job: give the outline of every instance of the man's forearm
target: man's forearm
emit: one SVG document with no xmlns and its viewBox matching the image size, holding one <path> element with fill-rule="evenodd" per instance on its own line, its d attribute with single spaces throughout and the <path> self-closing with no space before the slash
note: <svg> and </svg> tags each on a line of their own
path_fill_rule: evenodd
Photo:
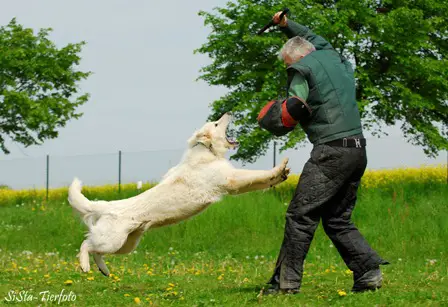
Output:
<svg viewBox="0 0 448 307">
<path fill-rule="evenodd" d="M 291 38 L 297 36 L 305 37 L 305 36 L 309 30 L 308 28 L 289 19 L 287 21 L 287 25 L 284 27 L 280 27 L 280 30 L 289 38 Z"/>
<path fill-rule="evenodd" d="M 295 37 L 296 36 L 300 36 L 309 41 L 314 45 L 317 50 L 326 49 L 333 49 L 332 45 L 322 37 L 316 34 L 307 27 L 297 23 L 289 19 L 288 19 L 286 27 L 280 27 L 281 31 L 289 38 Z"/>
</svg>

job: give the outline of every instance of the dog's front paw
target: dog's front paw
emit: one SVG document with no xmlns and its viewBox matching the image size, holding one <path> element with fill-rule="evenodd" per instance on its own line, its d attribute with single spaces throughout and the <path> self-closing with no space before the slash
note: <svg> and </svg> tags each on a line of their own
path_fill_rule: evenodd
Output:
<svg viewBox="0 0 448 307">
<path fill-rule="evenodd" d="M 281 175 L 282 181 L 283 181 L 287 180 L 288 176 L 290 173 L 290 168 L 285 168 L 282 173 Z"/>
<path fill-rule="evenodd" d="M 273 170 L 274 171 L 274 175 L 272 179 L 275 183 L 276 184 L 277 184 L 286 180 L 290 172 L 290 168 L 287 167 L 287 164 L 289 160 L 288 158 L 285 158 L 280 165 L 276 166 Z"/>
</svg>

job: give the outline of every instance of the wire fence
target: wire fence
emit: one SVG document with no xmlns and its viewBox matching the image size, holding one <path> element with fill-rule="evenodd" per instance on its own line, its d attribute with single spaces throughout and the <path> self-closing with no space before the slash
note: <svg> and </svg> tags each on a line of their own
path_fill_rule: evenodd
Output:
<svg viewBox="0 0 448 307">
<path fill-rule="evenodd" d="M 185 149 L 168 149 L 165 150 L 141 151 L 137 152 L 117 151 L 113 153 L 65 156 L 51 155 L 36 157 L 29 157 L 0 160 L 0 189 L 2 185 L 14 189 L 49 189 L 69 186 L 75 176 L 80 178 L 85 185 L 97 185 L 114 184 L 120 189 L 122 184 L 142 182 L 156 183 L 172 167 L 179 163 Z M 386 139 L 368 138 L 368 146 L 369 168 L 387 168 L 393 165 L 400 166 L 414 164 L 416 148 L 410 147 L 403 147 L 400 152 L 392 152 L 386 149 L 392 148 L 396 142 L 402 141 L 402 137 L 387 137 Z M 285 154 L 279 153 L 279 145 L 273 147 L 269 149 L 266 155 L 255 164 L 242 166 L 251 169 L 261 168 L 266 169 L 277 163 L 285 156 L 290 157 L 290 164 L 295 162 L 297 172 L 309 157 L 310 144 L 301 149 Z M 443 163 L 448 163 L 448 152 L 442 152 L 437 160 Z M 427 161 L 432 164 L 438 162 L 434 161 Z M 421 157 L 417 160 L 423 161 Z"/>
<path fill-rule="evenodd" d="M 41 157 L 21 158 L 0 161 L 0 184 L 15 189 L 48 189 L 67 186 L 71 183 L 74 177 L 78 177 L 87 185 L 118 184 L 119 189 L 122 183 L 139 182 L 157 182 L 168 169 L 178 163 L 182 156 L 184 150 L 165 150 L 159 151 L 125 152 L 119 151 L 114 153 L 87 155 L 63 156 L 55 156 L 49 155 Z"/>
</svg>

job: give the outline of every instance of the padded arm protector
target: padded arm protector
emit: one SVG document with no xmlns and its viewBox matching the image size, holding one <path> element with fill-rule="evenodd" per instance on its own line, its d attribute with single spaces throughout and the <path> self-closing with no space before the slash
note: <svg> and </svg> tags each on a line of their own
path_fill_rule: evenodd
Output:
<svg viewBox="0 0 448 307">
<path fill-rule="evenodd" d="M 282 117 L 287 118 L 289 118 L 288 117 L 287 113 L 296 123 L 297 125 L 297 122 L 303 122 L 308 119 L 311 114 L 311 110 L 307 103 L 300 98 L 295 96 L 288 98 L 285 102 L 284 100 L 283 105 L 285 105 L 285 109 L 282 113 Z"/>
<path fill-rule="evenodd" d="M 257 118 L 260 127 L 267 130 L 277 136 L 282 136 L 293 130 L 296 125 L 301 121 L 306 119 L 311 113 L 308 105 L 297 97 L 292 97 L 282 101 L 272 100 L 261 110 Z"/>
</svg>

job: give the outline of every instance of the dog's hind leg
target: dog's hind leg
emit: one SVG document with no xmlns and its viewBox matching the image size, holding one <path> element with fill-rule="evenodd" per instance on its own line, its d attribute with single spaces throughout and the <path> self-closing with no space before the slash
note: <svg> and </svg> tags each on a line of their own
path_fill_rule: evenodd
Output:
<svg viewBox="0 0 448 307">
<path fill-rule="evenodd" d="M 133 223 L 127 223 L 123 220 L 117 223 L 115 216 L 108 216 L 100 219 L 97 222 L 90 230 L 85 244 L 87 252 L 81 253 L 80 260 L 83 255 L 87 255 L 87 264 L 88 262 L 88 253 L 90 252 L 94 255 L 94 259 L 99 269 L 105 276 L 109 276 L 109 271 L 101 255 L 110 254 L 114 254 L 122 248 L 126 241 L 130 232 L 132 232 Z M 82 266 L 84 271 L 84 267 Z"/>
<path fill-rule="evenodd" d="M 120 233 L 115 232 L 108 235 L 110 236 L 98 235 L 90 236 L 89 240 L 93 243 L 89 249 L 89 250 L 93 255 L 96 263 L 99 269 L 103 275 L 108 276 L 110 273 L 102 257 L 103 254 L 113 254 L 120 249 L 125 242 L 127 237 L 127 233 L 125 232 Z"/>
<path fill-rule="evenodd" d="M 128 235 L 127 240 L 117 252 L 114 253 L 119 254 L 126 254 L 130 253 L 135 250 L 135 249 L 140 241 L 144 231 L 140 230 L 136 230 Z"/>
<path fill-rule="evenodd" d="M 119 249 L 114 253 L 117 254 L 127 254 L 131 252 L 135 249 L 138 244 L 143 233 L 143 231 L 138 230 L 131 233 L 127 236 L 127 239 Z M 95 253 L 94 252 L 93 257 L 100 271 L 103 275 L 108 276 L 110 275 L 110 272 L 101 254 Z"/>
<path fill-rule="evenodd" d="M 89 245 L 88 240 L 85 240 L 81 245 L 80 250 L 77 256 L 79 257 L 79 261 L 81 269 L 85 272 L 89 272 L 90 271 L 89 254 Z"/>
<path fill-rule="evenodd" d="M 89 253 L 93 254 L 96 263 L 99 269 L 105 276 L 109 276 L 109 271 L 101 256 L 104 254 L 113 254 L 121 248 L 125 242 L 127 238 L 127 233 L 123 231 L 124 232 L 116 232 L 110 232 L 106 234 L 106 232 L 90 232 L 88 237 L 81 245 L 80 251 L 78 255 L 81 268 L 83 272 L 89 272 L 90 268 L 89 259 Z"/>
<path fill-rule="evenodd" d="M 110 274 L 110 272 L 102 256 L 102 255 L 95 253 L 93 255 L 94 260 L 97 265 L 99 269 L 102 274 L 108 277 Z"/>
</svg>

